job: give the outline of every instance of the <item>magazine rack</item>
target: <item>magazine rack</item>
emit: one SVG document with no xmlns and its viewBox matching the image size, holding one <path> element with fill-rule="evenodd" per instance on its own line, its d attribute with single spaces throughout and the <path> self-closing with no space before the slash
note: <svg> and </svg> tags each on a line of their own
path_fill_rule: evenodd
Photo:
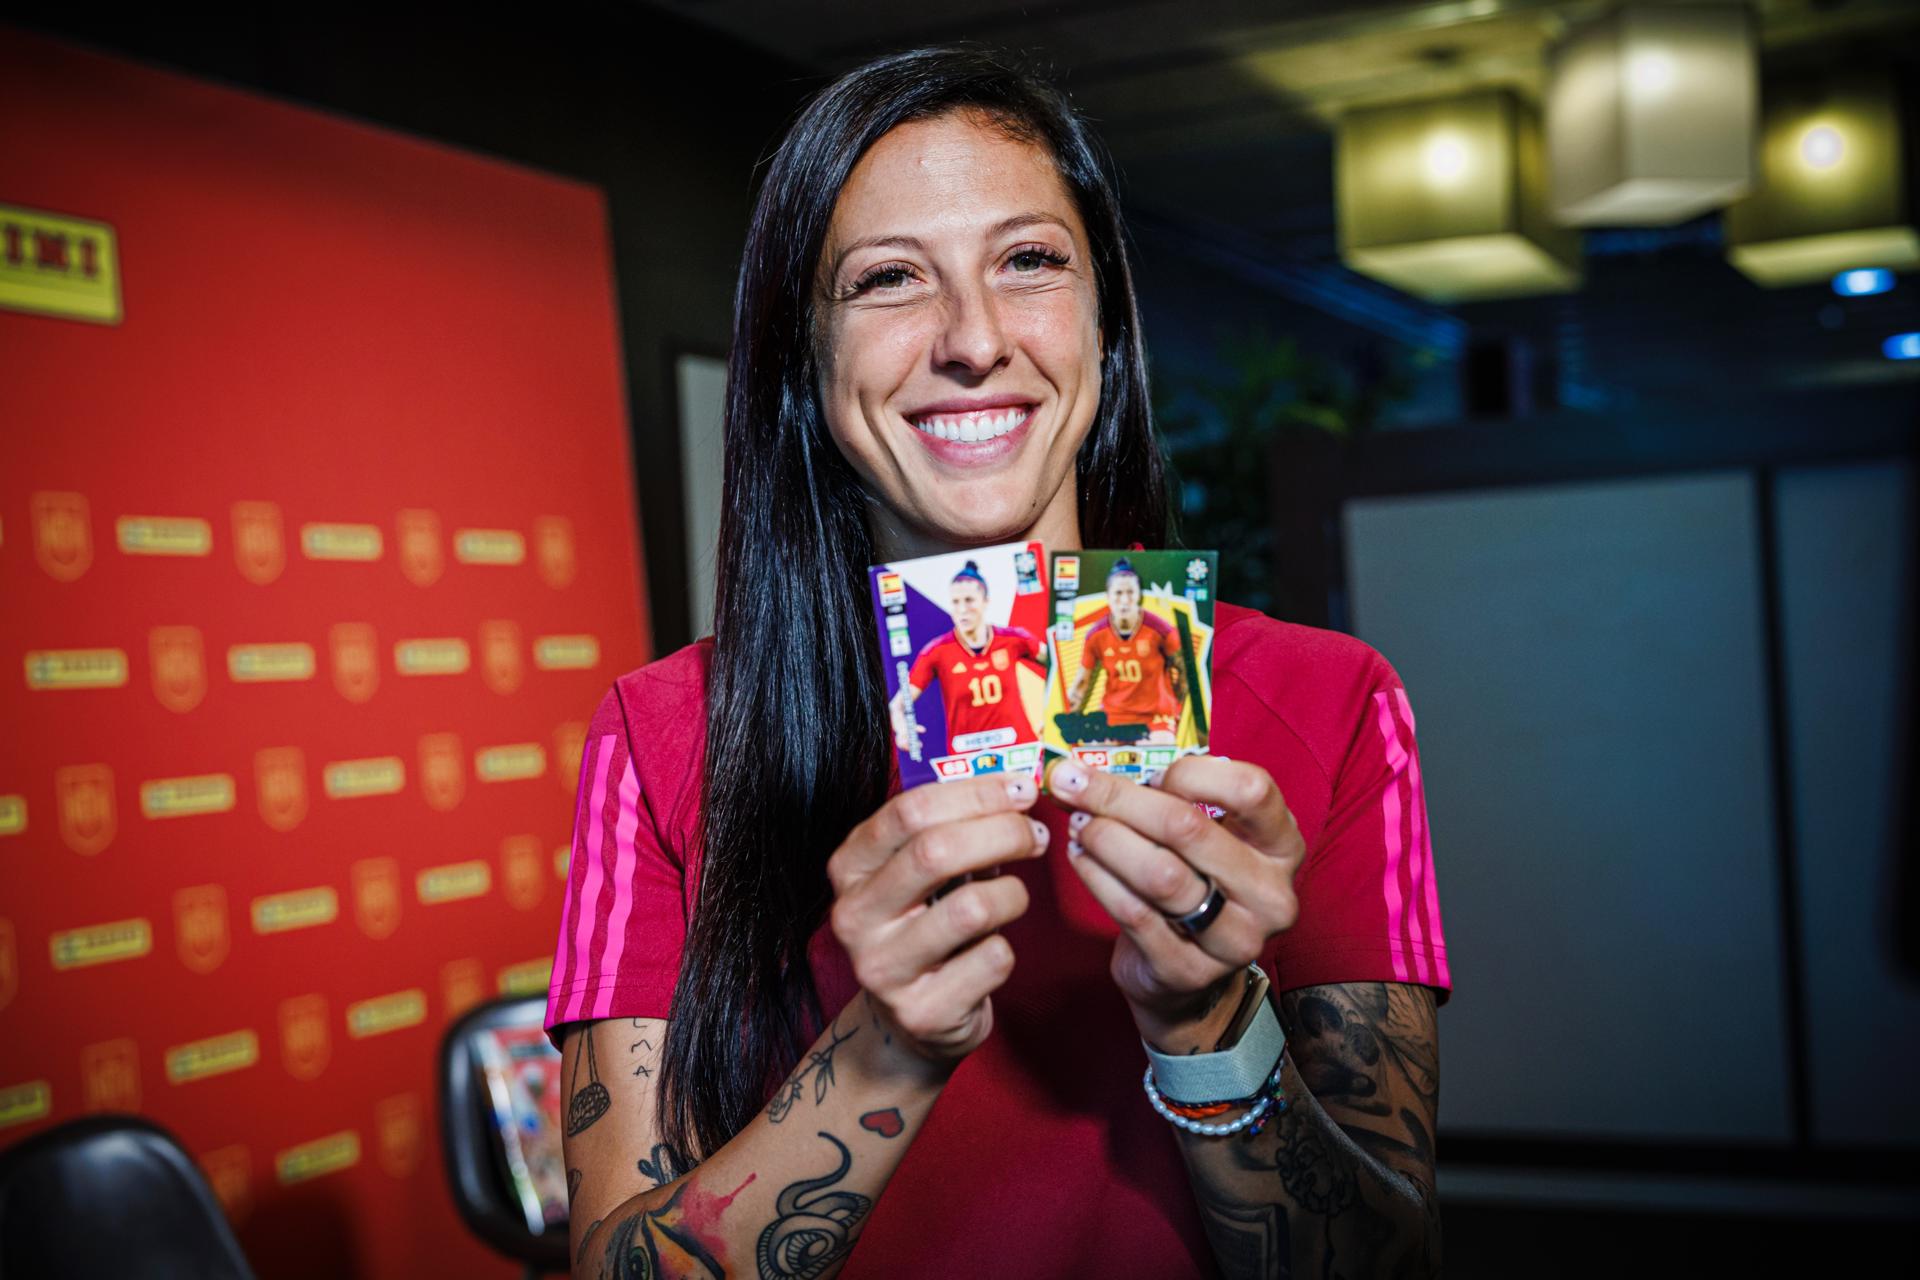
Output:
<svg viewBox="0 0 1920 1280">
<path fill-rule="evenodd" d="M 544 1020 L 544 998 L 536 996 L 498 999 L 476 1006 L 451 1025 L 442 1040 L 439 1061 L 441 1126 L 446 1174 L 456 1207 L 468 1227 L 495 1250 L 526 1265 L 528 1277 L 569 1270 L 568 1235 L 565 1223 L 550 1224 L 545 1232 L 530 1232 L 523 1212 L 507 1181 L 505 1153 L 479 1068 L 478 1037 L 499 1028 L 539 1027 Z"/>
</svg>

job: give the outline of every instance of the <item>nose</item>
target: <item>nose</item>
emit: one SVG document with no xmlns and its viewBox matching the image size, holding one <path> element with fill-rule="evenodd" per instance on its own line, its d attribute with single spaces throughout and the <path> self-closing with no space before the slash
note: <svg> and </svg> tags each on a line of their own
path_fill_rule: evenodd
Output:
<svg viewBox="0 0 1920 1280">
<path fill-rule="evenodd" d="M 998 309 L 998 301 L 991 289 L 981 283 L 949 291 L 945 301 L 945 321 L 937 335 L 932 354 L 936 366 L 945 371 L 983 377 L 1011 360 L 1011 344 Z"/>
</svg>

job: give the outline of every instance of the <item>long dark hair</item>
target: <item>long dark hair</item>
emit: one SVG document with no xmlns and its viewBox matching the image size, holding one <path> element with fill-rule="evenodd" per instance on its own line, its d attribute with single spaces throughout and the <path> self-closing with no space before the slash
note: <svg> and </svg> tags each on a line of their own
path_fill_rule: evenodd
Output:
<svg viewBox="0 0 1920 1280">
<path fill-rule="evenodd" d="M 662 1138 L 687 1155 L 710 1154 L 744 1127 L 825 1022 L 807 951 L 832 899 L 824 863 L 850 830 L 885 801 L 893 775 L 880 656 L 871 623 L 865 570 L 875 555 L 866 517 L 872 500 L 830 436 L 816 392 L 814 278 L 837 197 L 856 163 L 877 140 L 901 123 L 962 111 L 1050 153 L 1086 227 L 1104 337 L 1101 402 L 1076 464 L 1082 538 L 1092 547 L 1161 542 L 1167 523 L 1164 476 L 1149 414 L 1146 369 L 1117 199 L 1105 153 L 1059 90 L 1000 56 L 970 46 L 909 51 L 868 64 L 830 85 L 803 110 L 766 168 L 751 221 L 737 285 L 724 424 L 726 494 L 717 563 L 716 640 L 708 679 L 702 822 L 703 860 L 660 1073 L 659 1116 Z"/>
</svg>

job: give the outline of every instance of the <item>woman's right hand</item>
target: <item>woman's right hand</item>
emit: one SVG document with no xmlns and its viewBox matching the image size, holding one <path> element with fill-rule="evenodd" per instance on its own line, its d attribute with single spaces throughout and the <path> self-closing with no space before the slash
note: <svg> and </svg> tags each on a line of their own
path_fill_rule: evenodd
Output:
<svg viewBox="0 0 1920 1280">
<path fill-rule="evenodd" d="M 954 878 L 1046 852 L 1048 836 L 1045 826 L 1027 815 L 1039 792 L 1031 776 L 1006 774 L 917 787 L 895 796 L 852 831 L 828 861 L 827 872 L 836 897 L 829 922 L 875 1012 L 913 1053 L 933 1063 L 951 1066 L 984 1041 L 992 1026 L 991 995 L 1012 972 L 1012 947 L 997 931 L 1028 910 L 1029 894 L 1018 876 L 971 879 L 934 900 L 935 894 Z"/>
</svg>

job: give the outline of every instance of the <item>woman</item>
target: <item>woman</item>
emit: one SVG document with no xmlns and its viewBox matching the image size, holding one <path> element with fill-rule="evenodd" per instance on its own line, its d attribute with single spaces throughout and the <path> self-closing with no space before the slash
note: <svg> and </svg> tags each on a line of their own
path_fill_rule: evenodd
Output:
<svg viewBox="0 0 1920 1280">
<path fill-rule="evenodd" d="M 1435 1265 L 1432 1127 L 1438 1092 L 1433 992 L 1448 987 L 1409 710 L 1392 668 L 1358 641 L 1219 607 L 1213 756 L 1184 759 L 1151 788 L 1059 765 L 1042 800 L 1028 778 L 990 776 L 892 795 L 887 703 L 865 604 L 868 563 L 1034 537 L 1061 548 L 1162 542 L 1166 521 L 1135 308 L 1112 186 L 1087 130 L 1053 90 L 979 52 L 930 49 L 851 72 L 807 107 L 766 169 L 740 270 L 726 414 L 728 496 L 714 637 L 617 680 L 590 727 L 547 1025 L 564 1051 L 576 1272 L 583 1275 L 1132 1276 L 1418 1271 Z M 1287 1054 L 1263 991 L 1246 967 L 1257 956 L 1278 981 Z M 1241 1080 L 1253 1055 L 1252 1092 L 1207 1100 L 1194 1080 Z"/>
</svg>

